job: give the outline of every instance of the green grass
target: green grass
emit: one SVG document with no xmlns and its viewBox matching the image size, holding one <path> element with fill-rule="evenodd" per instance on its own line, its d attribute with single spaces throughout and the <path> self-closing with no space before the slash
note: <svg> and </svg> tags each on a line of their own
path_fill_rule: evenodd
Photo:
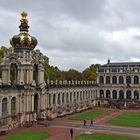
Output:
<svg viewBox="0 0 140 140">
<path fill-rule="evenodd" d="M 83 134 L 75 138 L 74 140 L 140 140 L 140 138 L 131 137 L 125 136 L 121 136 L 109 134 L 95 133 L 93 134 Z"/>
<path fill-rule="evenodd" d="M 48 137 L 48 133 L 46 132 L 30 131 L 32 132 L 23 132 L 12 136 L 8 136 L 5 140 L 43 140 L 43 139 Z"/>
<path fill-rule="evenodd" d="M 127 126 L 136 127 L 140 127 L 140 113 L 138 112 L 125 112 L 120 115 L 108 121 L 107 123 L 114 125 Z"/>
<path fill-rule="evenodd" d="M 71 120 L 88 120 L 93 119 L 101 115 L 107 114 L 109 111 L 105 110 L 99 110 L 91 112 L 86 112 L 79 115 L 76 115 L 68 118 Z"/>
</svg>

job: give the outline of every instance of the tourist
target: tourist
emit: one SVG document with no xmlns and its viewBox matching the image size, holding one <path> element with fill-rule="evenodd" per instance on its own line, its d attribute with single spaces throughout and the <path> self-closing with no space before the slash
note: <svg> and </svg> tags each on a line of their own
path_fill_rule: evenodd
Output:
<svg viewBox="0 0 140 140">
<path fill-rule="evenodd" d="M 91 126 L 93 126 L 93 120 L 91 118 L 90 125 Z"/>
<path fill-rule="evenodd" d="M 86 120 L 84 120 L 84 126 L 86 126 Z"/>
<path fill-rule="evenodd" d="M 70 135 L 72 139 L 73 137 L 73 132 L 74 134 L 73 129 L 72 127 L 70 130 Z"/>
</svg>

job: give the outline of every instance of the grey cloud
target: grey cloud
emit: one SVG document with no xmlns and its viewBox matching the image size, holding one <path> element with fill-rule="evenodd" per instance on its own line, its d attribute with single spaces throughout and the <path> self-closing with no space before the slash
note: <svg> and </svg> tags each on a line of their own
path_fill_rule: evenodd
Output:
<svg viewBox="0 0 140 140">
<path fill-rule="evenodd" d="M 20 12 L 24 10 L 28 12 L 29 14 L 28 18 L 30 27 L 30 34 L 34 36 L 38 39 L 38 48 L 50 58 L 50 63 L 57 66 L 62 69 L 66 69 L 73 68 L 80 70 L 80 71 L 84 69 L 88 66 L 93 63 L 105 63 L 109 57 L 113 61 L 127 61 L 132 59 L 130 58 L 139 58 L 140 47 L 139 46 L 139 34 L 134 35 L 129 39 L 132 41 L 124 41 L 120 40 L 115 42 L 111 37 L 107 42 L 100 34 L 102 31 L 111 33 L 117 31 L 124 31 L 130 28 L 135 28 L 139 29 L 140 27 L 139 13 L 140 13 L 140 0 L 114 0 L 73 0 L 31 0 L 27 1 L 19 0 L 14 0 L 10 1 L 6 0 L 1 0 L 0 9 L 0 45 L 10 46 L 9 41 L 10 37 L 15 34 L 19 33 L 18 29 L 20 16 Z"/>
</svg>

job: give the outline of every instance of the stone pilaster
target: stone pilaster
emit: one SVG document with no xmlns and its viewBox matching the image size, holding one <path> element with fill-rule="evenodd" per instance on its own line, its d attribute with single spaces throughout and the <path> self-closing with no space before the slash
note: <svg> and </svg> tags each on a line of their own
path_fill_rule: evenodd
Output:
<svg viewBox="0 0 140 140">
<path fill-rule="evenodd" d="M 11 96 L 9 96 L 7 106 L 8 115 L 11 115 Z"/>
<path fill-rule="evenodd" d="M 126 99 L 126 89 L 124 92 L 124 99 Z"/>
<path fill-rule="evenodd" d="M 34 112 L 34 95 L 31 95 L 31 97 L 32 101 L 31 99 L 32 105 L 32 112 Z"/>
<path fill-rule="evenodd" d="M 30 96 L 26 95 L 26 112 L 29 112 L 29 103 L 30 99 L 29 101 L 29 97 Z M 30 103 L 31 103 L 31 102 L 30 101 Z"/>
</svg>

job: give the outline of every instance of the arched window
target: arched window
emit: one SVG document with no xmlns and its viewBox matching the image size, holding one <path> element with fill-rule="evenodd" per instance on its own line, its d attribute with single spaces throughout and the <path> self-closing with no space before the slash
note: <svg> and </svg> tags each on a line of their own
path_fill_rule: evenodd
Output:
<svg viewBox="0 0 140 140">
<path fill-rule="evenodd" d="M 101 76 L 99 78 L 99 83 L 102 84 L 104 83 L 104 78 L 105 77 Z"/>
<path fill-rule="evenodd" d="M 119 76 L 119 84 L 123 84 L 124 83 L 124 79 L 123 76 Z"/>
<path fill-rule="evenodd" d="M 110 84 L 110 77 L 108 76 L 106 76 L 106 84 Z"/>
<path fill-rule="evenodd" d="M 134 84 L 139 84 L 139 77 L 138 76 L 134 76 Z"/>
<path fill-rule="evenodd" d="M 7 112 L 7 98 L 3 98 L 2 103 L 2 114 L 8 113 Z"/>
<path fill-rule="evenodd" d="M 139 93 L 136 89 L 136 91 L 134 91 L 134 99 L 139 99 Z"/>
<path fill-rule="evenodd" d="M 18 75 L 17 69 L 17 65 L 14 63 L 13 62 L 10 66 L 10 78 L 11 84 L 16 84 L 17 82 L 17 73 Z"/>
<path fill-rule="evenodd" d="M 129 76 L 126 77 L 126 82 L 127 84 L 131 84 L 131 77 Z"/>
<path fill-rule="evenodd" d="M 53 96 L 53 105 L 54 105 L 56 100 L 55 97 L 56 97 L 54 93 Z"/>
<path fill-rule="evenodd" d="M 104 98 L 104 91 L 102 90 L 100 90 L 100 98 Z"/>
<path fill-rule="evenodd" d="M 114 76 L 112 78 L 112 84 L 117 84 L 117 78 L 118 77 Z"/>
<path fill-rule="evenodd" d="M 16 98 L 14 96 L 11 100 L 11 112 L 15 112 L 16 110 Z"/>
<path fill-rule="evenodd" d="M 108 89 L 106 92 L 106 98 L 110 98 L 111 96 L 110 91 Z"/>
<path fill-rule="evenodd" d="M 131 99 L 131 91 L 129 89 L 126 93 L 126 99 Z"/>
<path fill-rule="evenodd" d="M 112 95 L 113 99 L 117 99 L 117 91 L 115 90 L 113 90 Z"/>
<path fill-rule="evenodd" d="M 70 94 L 70 102 L 72 102 L 72 91 Z"/>
<path fill-rule="evenodd" d="M 60 95 L 61 94 L 58 94 L 58 102 L 59 106 L 61 102 Z"/>
<path fill-rule="evenodd" d="M 119 99 L 124 99 L 124 93 L 121 89 L 119 92 Z"/>
</svg>

